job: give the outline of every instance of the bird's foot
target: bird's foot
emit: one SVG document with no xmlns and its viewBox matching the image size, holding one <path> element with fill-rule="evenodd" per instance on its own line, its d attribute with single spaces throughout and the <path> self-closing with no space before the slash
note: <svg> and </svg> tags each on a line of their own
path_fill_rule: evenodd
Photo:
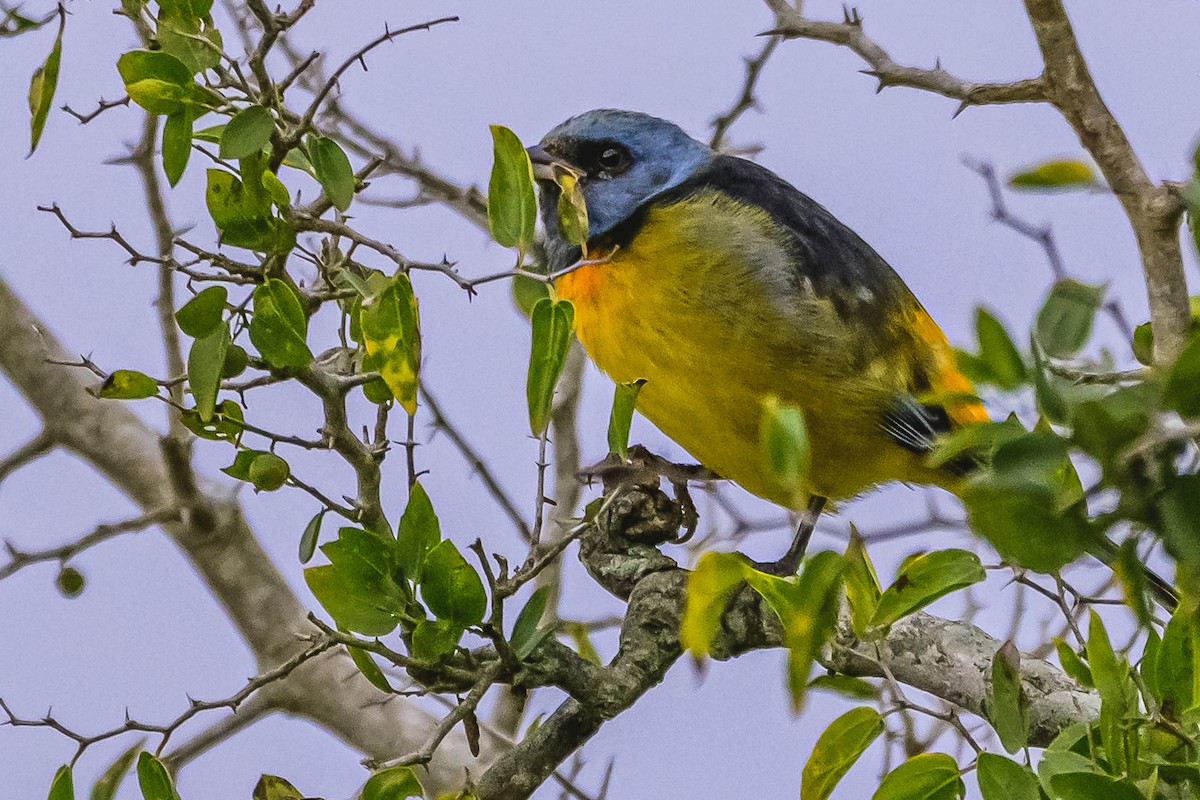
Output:
<svg viewBox="0 0 1200 800">
<path fill-rule="evenodd" d="M 681 544 L 692 538 L 698 525 L 699 515 L 688 489 L 688 481 L 707 482 L 718 480 L 720 476 L 699 464 L 680 464 L 669 461 L 651 452 L 641 445 L 634 445 L 629 448 L 627 459 L 623 463 L 612 455 L 600 462 L 582 470 L 580 476 L 586 480 L 601 479 L 607 493 L 620 484 L 629 483 L 658 486 L 661 479 L 666 479 L 673 488 L 675 501 L 683 520 L 682 531 L 671 543 Z"/>
<path fill-rule="evenodd" d="M 753 567 L 761 572 L 780 577 L 793 577 L 797 572 L 826 501 L 825 497 L 813 496 L 810 500 L 807 508 L 801 517 L 791 544 L 785 554 L 778 560 L 771 562 L 752 562 Z"/>
</svg>

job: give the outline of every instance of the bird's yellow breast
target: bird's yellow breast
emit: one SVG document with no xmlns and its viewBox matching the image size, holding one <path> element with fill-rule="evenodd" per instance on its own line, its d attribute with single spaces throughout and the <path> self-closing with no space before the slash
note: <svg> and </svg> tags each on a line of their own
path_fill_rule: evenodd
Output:
<svg viewBox="0 0 1200 800">
<path fill-rule="evenodd" d="M 798 289 L 790 254 L 765 211 L 710 191 L 668 206 L 651 208 L 633 240 L 614 251 L 607 261 L 565 274 L 556 283 L 557 295 L 574 303 L 576 334 L 596 364 L 618 383 L 644 379 L 637 409 L 704 465 L 759 495 L 789 506 L 793 501 L 771 484 L 759 443 L 763 402 L 771 395 L 804 409 L 813 449 L 812 492 L 833 498 L 848 497 L 875 483 L 895 479 L 919 480 L 920 461 L 883 435 L 879 422 L 884 404 L 895 394 L 898 378 L 884 359 L 864 366 L 854 348 L 855 336 L 828 300 Z"/>
</svg>

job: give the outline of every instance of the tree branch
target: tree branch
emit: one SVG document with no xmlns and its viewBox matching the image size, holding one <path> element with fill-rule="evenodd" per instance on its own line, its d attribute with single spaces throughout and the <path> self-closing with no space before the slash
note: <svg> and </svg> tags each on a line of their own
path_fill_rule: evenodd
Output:
<svg viewBox="0 0 1200 800">
<path fill-rule="evenodd" d="M 1101 97 L 1081 51 L 1061 0 L 1025 0 L 1026 9 L 1044 59 L 1047 97 L 1064 116 L 1099 167 L 1130 220 L 1142 258 L 1155 342 L 1155 362 L 1168 365 L 1183 348 L 1190 326 L 1190 309 L 1177 228 L 1183 208 L 1180 196 L 1169 187 L 1151 182 L 1130 142 Z"/>
<path fill-rule="evenodd" d="M 862 58 L 871 68 L 862 72 L 878 80 L 877 92 L 892 86 L 903 86 L 927 91 L 960 101 L 955 117 L 969 106 L 992 104 L 1039 102 L 1046 101 L 1046 82 L 1044 76 L 1007 83 L 976 83 L 954 76 L 941 67 L 940 61 L 931 69 L 900 65 L 877 43 L 864 32 L 862 19 L 854 9 L 847 9 L 842 23 L 809 19 L 783 0 L 767 0 L 767 4 L 776 15 L 776 27 L 763 35 L 779 35 L 785 38 L 802 38 L 830 43 L 848 48 Z"/>
<path fill-rule="evenodd" d="M 147 512 L 169 506 L 174 498 L 157 434 L 120 401 L 98 400 L 86 391 L 90 382 L 78 370 L 51 362 L 72 362 L 71 356 L 0 279 L 0 369 L 39 413 L 60 444 L 89 462 Z M 243 518 L 232 491 L 200 479 L 200 494 L 177 522 L 165 522 L 164 529 L 184 553 L 238 629 L 265 672 L 305 649 L 299 636 L 312 632 L 304 609 Z M 306 717 L 370 757 L 386 758 L 418 748 L 435 721 L 432 715 L 409 702 L 373 688 L 341 649 L 320 655 L 268 689 L 273 708 Z M 461 784 L 461 766 L 469 760 L 464 739 L 458 735 L 447 740 L 430 766 L 426 786 L 451 788 Z"/>
<path fill-rule="evenodd" d="M 645 486 L 619 487 L 581 540 L 581 560 L 598 583 L 630 605 L 622 625 L 619 652 L 607 666 L 595 665 L 554 640 L 544 644 L 532 656 L 520 680 L 531 686 L 553 684 L 571 696 L 526 739 L 499 757 L 478 783 L 481 800 L 519 800 L 527 797 L 566 758 L 600 729 L 603 723 L 625 710 L 659 682 L 682 653 L 678 635 L 689 573 L 650 544 L 673 536 L 682 521 L 677 508 L 662 492 Z M 902 683 L 941 698 L 972 714 L 986 717 L 991 659 L 1002 643 L 972 625 L 917 613 L 893 625 L 887 637 L 879 642 L 860 642 L 852 636 L 847 615 L 843 614 L 838 635 L 821 661 L 829 668 L 851 675 L 882 677 L 888 673 Z M 1094 718 L 1100 710 L 1097 694 L 1076 685 L 1051 664 L 1027 656 L 1022 659 L 1022 677 L 1030 703 L 1031 743 L 1043 747 L 1066 725 Z M 712 650 L 714 658 L 727 660 L 754 649 L 782 646 L 782 631 L 778 620 L 757 594 L 746 588 L 729 604 Z"/>
</svg>

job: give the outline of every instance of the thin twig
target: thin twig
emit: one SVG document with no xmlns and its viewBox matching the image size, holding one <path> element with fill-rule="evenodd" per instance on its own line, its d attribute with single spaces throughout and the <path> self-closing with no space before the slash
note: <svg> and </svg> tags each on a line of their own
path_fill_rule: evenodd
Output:
<svg viewBox="0 0 1200 800">
<path fill-rule="evenodd" d="M 768 38 L 759 53 L 755 57 L 745 59 L 745 75 L 740 94 L 733 104 L 727 111 L 712 120 L 713 133 L 708 145 L 714 150 L 721 150 L 728 132 L 737 120 L 748 111 L 759 106 L 755 93 L 756 87 L 764 67 L 782 39 L 776 35 Z"/>
<path fill-rule="evenodd" d="M 156 525 L 179 519 L 180 514 L 177 509 L 171 508 L 152 512 L 120 522 L 100 524 L 87 534 L 67 544 L 52 548 L 32 551 L 24 551 L 18 548 L 9 541 L 4 541 L 4 547 L 10 558 L 7 564 L 0 565 L 0 580 L 9 577 L 21 569 L 33 564 L 54 561 L 64 564 L 70 559 L 83 551 L 126 533 L 141 531 Z"/>
<path fill-rule="evenodd" d="M 939 60 L 932 69 L 900 65 L 877 43 L 865 34 L 861 17 L 855 9 L 846 8 L 842 23 L 805 18 L 801 11 L 782 0 L 765 0 L 776 16 L 777 26 L 762 35 L 778 35 L 788 39 L 801 38 L 825 42 L 846 47 L 861 57 L 871 67 L 861 72 L 878 80 L 877 92 L 889 87 L 905 86 L 938 94 L 961 101 L 954 116 L 971 106 L 988 104 L 1042 102 L 1047 100 L 1046 80 L 1043 76 L 1007 83 L 976 83 L 959 78 L 943 69 Z"/>
</svg>

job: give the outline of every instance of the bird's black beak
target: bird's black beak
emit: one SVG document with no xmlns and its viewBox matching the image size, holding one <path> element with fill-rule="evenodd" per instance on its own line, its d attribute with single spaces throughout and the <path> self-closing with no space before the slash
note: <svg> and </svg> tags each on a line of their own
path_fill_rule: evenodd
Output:
<svg viewBox="0 0 1200 800">
<path fill-rule="evenodd" d="M 526 149 L 531 162 L 535 180 L 556 182 L 558 171 L 563 170 L 574 172 L 565 162 L 552 156 L 540 145 L 534 145 Z"/>
</svg>

